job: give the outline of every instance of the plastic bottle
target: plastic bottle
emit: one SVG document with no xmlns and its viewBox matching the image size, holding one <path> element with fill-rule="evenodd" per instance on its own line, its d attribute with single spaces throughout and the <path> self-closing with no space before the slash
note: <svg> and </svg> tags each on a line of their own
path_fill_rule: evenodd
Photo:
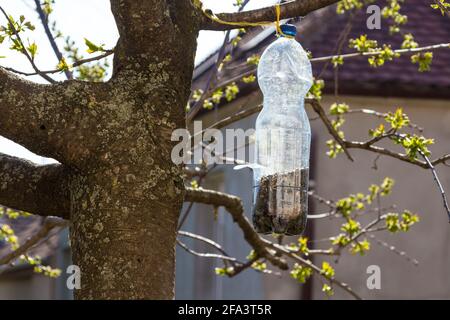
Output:
<svg viewBox="0 0 450 320">
<path fill-rule="evenodd" d="M 256 121 L 254 181 L 253 221 L 256 231 L 263 234 L 272 233 L 291 235 L 300 235 L 306 227 L 308 204 L 309 159 L 310 155 L 311 131 L 309 121 L 304 106 L 304 99 L 313 83 L 311 64 L 304 49 L 294 38 L 296 34 L 296 27 L 292 25 L 284 25 L 280 28 L 285 36 L 280 37 L 266 49 L 260 60 L 258 68 L 258 82 L 264 96 L 263 108 Z"/>
</svg>

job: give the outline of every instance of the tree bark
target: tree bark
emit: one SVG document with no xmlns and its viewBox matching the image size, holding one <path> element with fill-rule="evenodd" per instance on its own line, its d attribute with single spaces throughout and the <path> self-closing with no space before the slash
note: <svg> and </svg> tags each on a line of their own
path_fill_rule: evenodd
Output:
<svg viewBox="0 0 450 320">
<path fill-rule="evenodd" d="M 50 85 L 39 85 L 21 79 L 0 68 L 0 134 L 43 156 L 55 158 L 60 164 L 48 166 L 38 166 L 22 160 L 0 154 L 0 203 L 41 215 L 56 215 L 71 220 L 70 238 L 74 263 L 81 268 L 81 289 L 75 291 L 76 299 L 174 299 L 176 227 L 185 192 L 181 169 L 171 161 L 172 140 L 171 135 L 174 129 L 185 128 L 185 109 L 189 96 L 198 33 L 205 18 L 188 0 L 111 0 L 111 7 L 120 35 L 115 51 L 113 78 L 106 83 L 92 83 L 72 81 Z M 256 16 L 266 17 L 263 11 Z M 241 224 L 248 227 L 244 220 Z"/>
<path fill-rule="evenodd" d="M 68 172 L 63 166 L 56 164 L 41 166 L 36 165 L 28 161 L 0 153 L 0 203 L 13 209 L 30 212 L 43 216 L 57 216 L 63 218 L 68 219 L 70 210 L 68 184 Z"/>
<path fill-rule="evenodd" d="M 228 30 L 246 27 L 246 23 L 265 22 L 275 22 L 277 18 L 276 15 L 275 7 L 273 6 L 248 11 L 244 11 L 237 13 L 221 13 L 216 15 L 220 20 L 228 22 L 238 23 L 238 25 L 230 25 L 219 23 L 210 19 L 205 15 L 202 17 L 201 28 L 205 30 Z M 280 5 L 280 19 L 287 19 L 306 15 L 311 12 L 339 2 L 341 0 L 291 0 L 293 1 L 288 1 Z M 240 26 L 239 23 L 243 23 Z"/>
<path fill-rule="evenodd" d="M 184 186 L 181 176 L 181 169 L 171 161 L 171 134 L 174 129 L 184 127 L 184 108 L 190 95 L 190 85 L 198 30 L 189 1 L 112 1 L 112 8 L 120 33 L 120 38 L 116 51 L 113 79 L 107 84 L 109 96 L 96 101 L 90 109 L 98 110 L 93 120 L 92 115 L 84 121 L 102 139 L 94 138 L 91 142 L 101 141 L 97 145 L 88 147 L 89 161 L 80 162 L 81 171 L 72 173 L 70 181 L 71 201 L 71 240 L 73 260 L 81 269 L 81 290 L 76 290 L 76 299 L 174 299 L 176 229 L 178 217 L 184 198 Z"/>
</svg>

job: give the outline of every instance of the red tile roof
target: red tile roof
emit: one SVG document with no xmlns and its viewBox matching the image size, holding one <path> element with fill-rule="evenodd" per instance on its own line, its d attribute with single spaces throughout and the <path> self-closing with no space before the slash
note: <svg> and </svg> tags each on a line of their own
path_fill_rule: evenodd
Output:
<svg viewBox="0 0 450 320">
<path fill-rule="evenodd" d="M 417 65 L 411 63 L 409 55 L 405 55 L 378 68 L 370 67 L 367 61 L 367 57 L 359 57 L 348 60 L 339 69 L 339 94 L 359 94 L 381 96 L 397 96 L 443 98 L 450 98 L 450 47 L 433 51 L 434 57 L 430 72 L 419 72 Z M 348 22 L 349 14 L 337 15 L 334 7 L 328 7 L 310 14 L 300 22 L 290 22 L 298 25 L 298 33 L 297 40 L 316 57 L 335 55 L 337 40 Z M 402 27 L 402 33 L 412 33 L 420 47 L 450 42 L 450 18 L 431 8 L 430 1 L 418 0 L 408 0 L 403 3 L 400 13 L 408 15 L 408 23 Z M 243 73 L 250 69 L 245 64 L 245 59 L 254 54 L 261 54 L 265 47 L 276 39 L 273 32 L 258 38 L 268 31 L 258 28 L 249 31 L 243 38 L 239 46 L 234 49 L 233 61 L 228 64 L 229 69 L 222 73 L 220 83 Z M 365 33 L 371 39 L 378 41 L 378 45 L 389 44 L 395 49 L 400 49 L 403 38 L 400 34 L 390 35 L 388 22 L 382 18 L 382 30 L 369 30 L 366 25 L 366 20 L 369 15 L 364 10 L 360 10 L 355 15 L 348 38 L 356 38 Z M 212 67 L 215 57 L 213 56 L 197 67 L 194 76 L 193 89 L 202 88 Z M 334 92 L 334 74 L 333 67 L 329 64 L 322 74 L 326 84 L 325 92 Z M 313 63 L 313 69 L 316 77 L 322 71 L 323 63 Z M 257 90 L 257 84 L 241 86 L 243 92 Z M 348 47 L 348 39 L 342 49 L 342 54 L 356 51 Z M 386 1 L 378 1 L 381 5 Z"/>
<path fill-rule="evenodd" d="M 409 55 L 405 55 L 391 62 L 387 62 L 382 68 L 374 68 L 369 66 L 366 57 L 361 57 L 350 60 L 339 69 L 339 85 L 341 93 L 375 93 L 392 96 L 404 95 L 413 96 L 450 97 L 450 47 L 433 51 L 434 59 L 429 72 L 418 72 L 418 66 L 411 63 Z M 402 5 L 401 13 L 408 16 L 408 23 L 402 27 L 402 32 L 413 34 L 420 47 L 450 42 L 450 17 L 442 16 L 439 11 L 431 9 L 430 1 L 418 0 L 407 0 Z M 336 41 L 349 19 L 349 15 L 336 16 L 324 24 L 324 30 L 309 44 L 309 48 L 315 57 L 325 56 L 335 54 Z M 377 40 L 379 45 L 390 44 L 393 49 L 400 49 L 403 39 L 401 34 L 390 35 L 388 22 L 382 18 L 382 30 L 369 30 L 366 26 L 366 20 L 369 15 L 360 10 L 354 17 L 348 38 L 356 38 L 361 34 L 367 34 L 369 39 Z M 329 89 L 334 88 L 333 67 L 329 65 L 322 77 L 328 82 Z M 346 44 L 343 48 L 342 53 L 354 52 Z M 321 65 L 315 64 L 316 72 L 321 69 Z"/>
</svg>

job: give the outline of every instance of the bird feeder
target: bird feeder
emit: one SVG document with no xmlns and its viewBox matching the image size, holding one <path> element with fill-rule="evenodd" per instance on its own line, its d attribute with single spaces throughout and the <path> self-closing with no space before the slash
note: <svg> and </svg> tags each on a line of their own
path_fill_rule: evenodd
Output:
<svg viewBox="0 0 450 320">
<path fill-rule="evenodd" d="M 263 234 L 273 233 L 291 235 L 298 235 L 302 233 L 306 226 L 308 207 L 308 191 L 311 132 L 309 121 L 304 106 L 304 100 L 313 82 L 311 64 L 302 46 L 295 40 L 296 32 L 296 27 L 292 25 L 282 25 L 281 30 L 281 36 L 264 51 L 258 67 L 258 82 L 264 96 L 263 108 L 256 121 L 255 148 L 255 163 L 252 167 L 254 176 L 253 213 L 253 221 L 256 231 Z"/>
</svg>

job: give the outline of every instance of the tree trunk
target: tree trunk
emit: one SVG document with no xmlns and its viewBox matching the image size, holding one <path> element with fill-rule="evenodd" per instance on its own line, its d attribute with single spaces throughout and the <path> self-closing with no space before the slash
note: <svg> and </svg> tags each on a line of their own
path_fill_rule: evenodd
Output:
<svg viewBox="0 0 450 320">
<path fill-rule="evenodd" d="M 196 39 L 200 28 L 223 30 L 237 27 L 219 25 L 207 18 L 188 0 L 110 0 L 120 37 L 114 52 L 114 70 L 112 79 L 106 83 L 94 83 L 71 81 L 50 85 L 31 83 L 0 68 L 0 135 L 19 143 L 35 153 L 56 159 L 60 164 L 37 166 L 25 160 L 0 154 L 0 201 L 2 205 L 40 215 L 54 215 L 71 220 L 70 238 L 74 263 L 81 268 L 81 289 L 74 292 L 77 299 L 169 299 L 174 298 L 175 249 L 178 215 L 184 199 L 184 184 L 181 177 L 181 170 L 171 161 L 171 133 L 178 128 L 185 128 L 185 107 L 188 101 L 196 48 Z M 281 6 L 281 18 L 301 15 L 338 1 L 334 0 L 292 1 Z M 260 19 L 273 19 L 275 12 L 272 7 L 233 15 L 220 15 L 231 21 L 256 21 Z M 254 234 L 245 238 L 253 244 L 260 255 L 285 270 L 287 265 L 271 257 Z M 236 219 L 246 235 L 252 232 L 249 221 Z M 232 199 L 232 205 L 237 205 L 239 214 L 240 203 Z"/>
<path fill-rule="evenodd" d="M 112 7 L 121 37 L 115 50 L 114 77 L 87 109 L 96 112 L 80 122 L 92 129 L 88 131 L 101 137 L 91 144 L 86 134 L 73 148 L 74 153 L 71 160 L 83 153 L 88 157 L 74 160 L 80 169 L 73 172 L 70 178 L 71 204 L 71 243 L 74 263 L 81 268 L 81 289 L 74 294 L 77 299 L 174 299 L 176 226 L 184 197 L 184 188 L 180 168 L 173 164 L 171 157 L 172 146 L 171 137 L 173 129 L 185 127 L 185 107 L 189 98 L 198 27 L 189 1 L 123 1 L 112 1 Z M 84 153 L 84 146 L 89 146 Z"/>
<path fill-rule="evenodd" d="M 178 175 L 161 169 L 160 173 L 149 167 L 124 164 L 113 168 L 106 169 L 87 175 L 74 175 L 71 180 L 72 202 L 72 220 L 71 237 L 73 262 L 81 268 L 81 290 L 76 290 L 75 298 L 90 299 L 172 299 L 174 295 L 175 243 L 178 214 L 183 200 L 181 184 L 175 182 Z"/>
</svg>

